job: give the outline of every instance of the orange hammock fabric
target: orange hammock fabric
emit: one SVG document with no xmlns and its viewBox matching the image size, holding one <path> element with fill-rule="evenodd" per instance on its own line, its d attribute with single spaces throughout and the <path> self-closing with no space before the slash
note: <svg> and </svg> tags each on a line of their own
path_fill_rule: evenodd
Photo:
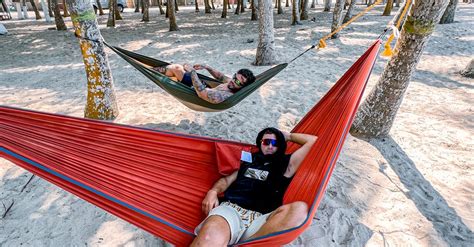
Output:
<svg viewBox="0 0 474 247">
<path fill-rule="evenodd" d="M 169 132 L 151 130 L 98 121 L 37 112 L 7 107 L 0 107 L 0 156 L 113 214 L 177 246 L 187 246 L 194 237 L 193 230 L 205 216 L 201 211 L 201 203 L 207 191 L 220 176 L 238 168 L 241 150 L 255 149 L 253 145 L 242 143 Z M 239 243 L 246 246 L 270 246 L 281 245 L 291 242 L 310 225 L 322 197 L 351 124 L 380 47 L 378 39 L 292 131 L 318 135 L 318 140 L 301 165 L 285 195 L 284 202 L 305 201 L 311 208 L 304 224 L 295 228 Z M 298 147 L 290 145 L 289 153 Z"/>
</svg>

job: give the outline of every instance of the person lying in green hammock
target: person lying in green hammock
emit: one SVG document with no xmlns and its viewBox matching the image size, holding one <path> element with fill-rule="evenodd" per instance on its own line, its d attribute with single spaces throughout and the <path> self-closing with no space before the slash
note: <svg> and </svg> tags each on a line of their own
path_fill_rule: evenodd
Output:
<svg viewBox="0 0 474 247">
<path fill-rule="evenodd" d="M 157 71 L 169 77 L 174 77 L 183 84 L 194 87 L 199 97 L 211 103 L 216 104 L 220 103 L 225 100 L 244 87 L 254 82 L 256 78 L 250 69 L 241 69 L 235 73 L 233 77 L 231 78 L 225 75 L 221 72 L 210 67 L 211 66 L 197 64 L 193 66 L 186 64 L 183 65 L 179 64 L 170 64 L 166 66 L 153 68 Z M 202 70 L 206 69 L 211 75 L 223 83 L 213 88 L 209 88 L 206 84 L 201 81 L 196 72 L 196 70 Z"/>
<path fill-rule="evenodd" d="M 234 244 L 240 241 L 258 237 L 299 226 L 305 221 L 308 211 L 308 207 L 305 202 L 298 202 L 282 205 L 284 194 L 298 168 L 316 140 L 316 136 L 306 134 L 282 132 L 274 128 L 266 128 L 259 133 L 256 139 L 256 143 L 259 151 L 253 154 L 242 152 L 241 168 L 228 176 L 218 180 L 208 192 L 202 203 L 202 211 L 209 216 L 194 230 L 197 235 L 191 246 L 225 246 Z M 302 145 L 294 154 L 286 155 L 286 140 Z M 224 193 L 224 197 L 220 206 L 218 197 L 219 193 Z"/>
</svg>

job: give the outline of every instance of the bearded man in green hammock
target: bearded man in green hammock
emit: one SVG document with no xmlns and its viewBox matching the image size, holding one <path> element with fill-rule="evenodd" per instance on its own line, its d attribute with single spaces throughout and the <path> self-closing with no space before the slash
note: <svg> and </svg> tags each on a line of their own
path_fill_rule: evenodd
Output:
<svg viewBox="0 0 474 247">
<path fill-rule="evenodd" d="M 282 132 L 274 128 L 266 128 L 259 133 L 256 139 L 256 144 L 260 151 L 252 154 L 243 152 L 240 169 L 229 175 L 218 180 L 208 192 L 202 203 L 202 210 L 208 217 L 194 230 L 197 235 L 191 246 L 225 246 L 249 239 L 258 237 L 299 226 L 305 221 L 308 211 L 306 203 L 298 202 L 282 205 L 284 194 L 298 168 L 316 141 L 316 136 L 306 134 Z M 302 146 L 290 156 L 285 154 L 287 140 Z M 220 193 L 225 193 L 220 205 L 218 197 Z"/>
<path fill-rule="evenodd" d="M 188 64 L 180 65 L 182 64 L 171 64 L 166 66 L 153 68 L 157 71 L 169 77 L 174 77 L 183 84 L 194 87 L 199 97 L 211 103 L 216 104 L 220 103 L 225 100 L 244 87 L 254 82 L 256 78 L 250 70 L 246 69 L 241 69 L 235 73 L 233 77 L 231 78 L 216 70 L 207 65 L 202 65 L 198 64 L 191 66 Z M 208 88 L 206 84 L 201 81 L 198 76 L 196 70 L 203 70 L 203 69 L 207 70 L 211 75 L 223 83 L 213 88 Z"/>
</svg>

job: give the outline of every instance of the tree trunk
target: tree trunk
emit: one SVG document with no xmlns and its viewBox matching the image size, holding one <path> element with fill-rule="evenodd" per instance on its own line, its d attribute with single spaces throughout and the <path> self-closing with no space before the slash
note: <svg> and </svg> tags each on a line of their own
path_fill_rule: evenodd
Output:
<svg viewBox="0 0 474 247">
<path fill-rule="evenodd" d="M 245 12 L 245 5 L 244 1 L 247 1 L 245 0 L 240 0 L 241 3 L 240 6 L 241 7 L 240 12 L 243 13 Z"/>
<path fill-rule="evenodd" d="M 165 10 L 164 12 L 162 5 L 162 0 L 158 0 L 158 4 L 159 10 L 161 15 L 165 14 Z"/>
<path fill-rule="evenodd" d="M 216 9 L 214 4 L 214 0 L 210 0 L 211 2 L 212 10 L 215 10 Z"/>
<path fill-rule="evenodd" d="M 302 5 L 301 12 L 301 20 L 307 20 L 308 18 L 308 8 L 309 0 L 299 0 L 302 2 L 301 7 Z"/>
<path fill-rule="evenodd" d="M 223 0 L 223 6 L 221 18 L 227 18 L 227 5 L 229 5 L 229 0 Z"/>
<path fill-rule="evenodd" d="M 401 0 L 396 0 L 396 5 L 394 6 L 399 7 L 400 7 L 400 4 Z"/>
<path fill-rule="evenodd" d="M 193 0 L 195 1 L 195 12 L 200 12 L 198 4 L 198 1 L 197 0 Z"/>
<path fill-rule="evenodd" d="M 55 20 L 56 28 L 58 31 L 61 30 L 67 30 L 67 28 L 65 24 L 62 16 L 60 12 L 59 6 L 57 2 L 57 0 L 51 0 L 52 8 L 53 6 Z"/>
<path fill-rule="evenodd" d="M 68 12 L 68 7 L 67 9 L 66 1 L 64 0 L 62 0 L 63 10 L 63 16 L 65 17 L 69 17 L 70 15 Z M 34 2 L 34 0 L 29 0 L 32 2 Z"/>
<path fill-rule="evenodd" d="M 312 0 L 311 7 L 309 8 L 314 9 L 316 4 L 316 0 Z"/>
<path fill-rule="evenodd" d="M 356 116 L 351 132 L 354 135 L 368 138 L 373 137 L 382 137 L 388 135 L 397 112 L 401 104 L 412 74 L 422 54 L 423 49 L 434 29 L 448 3 L 448 0 L 425 0 L 415 2 L 405 23 L 393 56 L 392 56 L 380 78 L 375 86 L 362 104 L 359 111 Z"/>
<path fill-rule="evenodd" d="M 53 7 L 52 0 L 47 0 L 47 2 L 49 14 L 50 17 L 54 17 L 53 11 Z"/>
<path fill-rule="evenodd" d="M 282 14 L 284 13 L 283 10 L 281 3 L 282 0 L 277 0 L 277 14 Z"/>
<path fill-rule="evenodd" d="M 174 0 L 174 6 L 175 12 L 178 12 L 179 11 L 179 7 L 178 6 L 177 0 Z"/>
<path fill-rule="evenodd" d="M 88 87 L 87 100 L 84 117 L 89 118 L 107 120 L 112 120 L 119 114 L 114 91 L 112 75 L 106 53 L 102 42 L 96 42 L 79 39 L 79 43 L 81 49 L 87 77 Z M 78 36 L 87 38 L 93 40 L 102 40 L 102 38 L 92 6 L 89 1 L 75 0 L 66 0 L 69 8 L 75 32 Z"/>
<path fill-rule="evenodd" d="M 259 0 L 259 7 L 258 11 L 259 19 L 259 41 L 256 54 L 256 59 L 254 63 L 256 65 L 271 65 L 276 63 L 276 60 L 274 44 L 274 36 L 273 17 L 272 0 Z"/>
<path fill-rule="evenodd" d="M 101 16 L 105 14 L 101 5 L 100 1 L 96 1 L 99 12 L 100 17 Z"/>
<path fill-rule="evenodd" d="M 169 8 L 170 10 L 169 5 L 168 3 L 166 6 L 165 14 L 165 18 L 168 19 L 169 17 Z"/>
<path fill-rule="evenodd" d="M 235 10 L 234 14 L 239 15 L 240 13 L 240 9 L 241 1 L 240 0 L 236 0 L 237 2 L 236 10 Z"/>
<path fill-rule="evenodd" d="M 474 60 L 473 58 L 463 71 L 461 71 L 461 75 L 462 75 L 469 78 L 474 78 Z"/>
<path fill-rule="evenodd" d="M 143 10 L 142 21 L 145 22 L 149 22 L 149 1 L 147 0 L 145 0 L 141 3 L 143 4 L 142 8 L 143 6 Z"/>
<path fill-rule="evenodd" d="M 290 0 L 286 0 L 285 7 L 289 7 L 289 4 Z"/>
<path fill-rule="evenodd" d="M 342 19 L 342 15 L 343 7 L 345 0 L 336 0 L 336 1 L 333 14 L 333 19 L 331 28 L 331 32 L 332 32 L 339 28 L 341 24 Z M 335 39 L 339 37 L 339 33 L 336 33 L 331 36 L 331 39 Z"/>
<path fill-rule="evenodd" d="M 254 21 L 258 20 L 257 10 L 256 7 L 256 1 L 258 0 L 251 0 L 251 20 Z"/>
<path fill-rule="evenodd" d="M 140 13 L 140 4 L 141 0 L 135 0 L 135 8 L 134 12 L 138 13 L 139 11 Z M 99 0 L 98 2 L 100 2 Z"/>
<path fill-rule="evenodd" d="M 391 13 L 393 6 L 393 0 L 388 0 L 387 2 L 383 13 L 382 16 L 390 16 L 391 14 Z"/>
<path fill-rule="evenodd" d="M 115 16 L 116 18 L 115 12 L 116 0 L 109 0 L 108 6 L 109 10 L 108 18 L 106 27 L 115 27 Z"/>
<path fill-rule="evenodd" d="M 343 23 L 345 23 L 349 21 L 353 16 L 353 13 L 352 15 L 356 2 L 358 1 L 356 0 L 351 0 L 351 1 L 348 7 L 347 11 L 343 20 Z"/>
<path fill-rule="evenodd" d="M 209 3 L 209 0 L 204 0 L 205 8 L 205 12 L 206 14 L 210 14 L 211 12 L 211 7 Z M 198 0 L 194 0 L 196 1 Z"/>
<path fill-rule="evenodd" d="M 38 20 L 42 18 L 38 9 L 35 1 L 34 0 L 30 0 L 30 4 L 31 4 L 33 9 L 35 13 L 35 17 L 37 21 Z M 8 13 L 8 10 L 4 10 L 7 11 Z"/>
<path fill-rule="evenodd" d="M 292 5 L 292 21 L 291 25 L 301 24 L 300 22 L 299 9 L 298 11 L 299 4 L 299 0 L 293 0 Z"/>
<path fill-rule="evenodd" d="M 324 4 L 325 4 L 324 8 L 324 12 L 330 12 L 332 1 L 330 0 L 324 0 Z"/>
<path fill-rule="evenodd" d="M 168 10 L 170 26 L 169 31 L 179 31 L 179 29 L 176 20 L 174 6 L 174 1 L 172 0 L 168 0 L 167 8 L 168 6 L 169 10 Z"/>
<path fill-rule="evenodd" d="M 115 0 L 116 3 L 114 11 L 115 15 L 115 19 L 118 20 L 123 20 L 123 19 L 119 10 L 117 0 Z M 144 0 L 144 2 L 148 2 L 147 4 L 149 5 L 149 0 Z"/>
<path fill-rule="evenodd" d="M 453 23 L 454 21 L 455 13 L 458 2 L 458 0 L 450 0 L 450 1 L 442 17 L 441 18 L 439 23 L 442 24 L 446 24 Z"/>
</svg>

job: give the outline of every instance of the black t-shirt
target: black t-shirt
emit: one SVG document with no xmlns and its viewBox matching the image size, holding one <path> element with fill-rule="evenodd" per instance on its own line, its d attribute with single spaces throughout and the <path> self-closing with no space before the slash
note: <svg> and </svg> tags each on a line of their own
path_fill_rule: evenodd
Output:
<svg viewBox="0 0 474 247">
<path fill-rule="evenodd" d="M 272 161 L 266 158 L 261 154 L 252 154 L 252 163 L 242 161 L 241 166 L 238 172 L 237 178 L 225 192 L 224 195 L 224 201 L 229 201 L 238 205 L 244 208 L 263 213 L 268 213 L 281 206 L 284 194 L 292 179 L 293 178 L 286 178 L 284 174 L 288 166 L 291 155 L 285 155 L 282 160 Z"/>
</svg>

